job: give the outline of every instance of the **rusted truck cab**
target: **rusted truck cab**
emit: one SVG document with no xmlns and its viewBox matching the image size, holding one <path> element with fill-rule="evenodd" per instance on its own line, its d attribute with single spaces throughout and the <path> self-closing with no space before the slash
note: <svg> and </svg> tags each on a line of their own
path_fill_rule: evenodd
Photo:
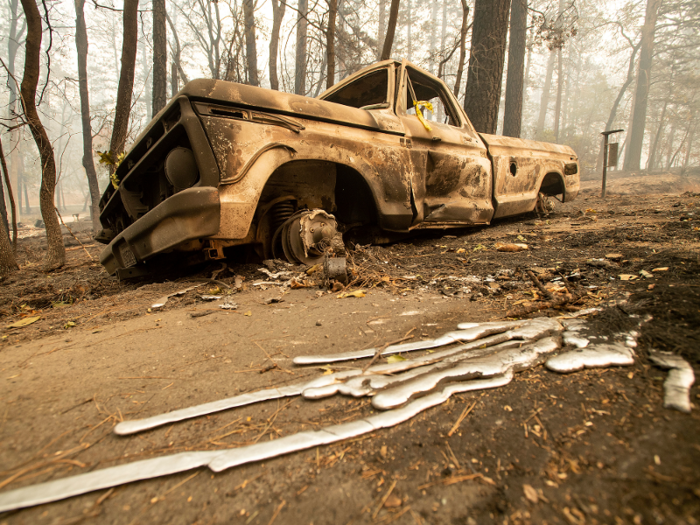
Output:
<svg viewBox="0 0 700 525">
<path fill-rule="evenodd" d="M 187 84 L 144 130 L 115 172 L 118 185 L 107 188 L 100 202 L 102 230 L 95 238 L 107 244 L 100 260 L 109 273 L 142 266 L 163 254 L 194 252 L 213 259 L 223 258 L 225 248 L 245 244 L 254 245 L 262 257 L 284 257 L 296 262 L 312 263 L 330 249 L 344 231 L 372 230 L 389 237 L 416 229 L 461 227 L 488 223 L 493 219 L 533 211 L 540 193 L 571 201 L 579 191 L 578 160 L 571 147 L 477 133 L 444 82 L 410 63 L 388 60 L 366 68 L 313 98 L 217 80 L 195 80 Z"/>
</svg>

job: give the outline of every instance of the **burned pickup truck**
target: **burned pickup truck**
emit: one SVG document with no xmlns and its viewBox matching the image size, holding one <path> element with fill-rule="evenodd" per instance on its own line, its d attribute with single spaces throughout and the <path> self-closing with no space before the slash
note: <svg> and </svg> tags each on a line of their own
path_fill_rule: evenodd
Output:
<svg viewBox="0 0 700 525">
<path fill-rule="evenodd" d="M 102 229 L 95 238 L 107 245 L 100 258 L 108 272 L 130 274 L 175 253 L 210 259 L 225 258 L 228 247 L 252 245 L 263 258 L 277 257 L 308 264 L 320 259 L 344 235 L 363 234 L 378 243 L 418 229 L 440 229 L 488 224 L 493 219 L 533 211 L 541 194 L 571 201 L 579 191 L 578 160 L 573 150 L 566 146 L 477 133 L 452 93 L 442 81 L 411 63 L 387 60 L 361 70 L 314 99 L 230 82 L 200 79 L 189 82 L 147 126 L 116 170 L 114 183 L 106 190 L 99 204 Z"/>
</svg>

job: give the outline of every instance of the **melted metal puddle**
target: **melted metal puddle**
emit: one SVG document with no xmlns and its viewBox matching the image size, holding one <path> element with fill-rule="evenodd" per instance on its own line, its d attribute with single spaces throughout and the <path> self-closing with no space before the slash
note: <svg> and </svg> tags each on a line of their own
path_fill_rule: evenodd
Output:
<svg viewBox="0 0 700 525">
<path fill-rule="evenodd" d="M 237 466 L 355 437 L 383 428 L 395 426 L 427 409 L 445 402 L 452 394 L 507 385 L 516 373 L 544 363 L 547 368 L 559 372 L 570 372 L 584 368 L 633 364 L 634 358 L 635 334 L 619 334 L 627 343 L 597 341 L 584 335 L 586 324 L 580 320 L 559 321 L 549 318 L 537 318 L 532 320 L 459 324 L 457 330 L 431 340 L 390 346 L 380 352 L 380 356 L 446 347 L 448 348 L 401 361 L 345 370 L 300 383 L 248 393 L 143 419 L 119 423 L 114 429 L 115 434 L 130 435 L 167 424 L 264 401 L 300 395 L 307 399 L 317 399 L 339 394 L 356 397 L 371 396 L 373 407 L 383 411 L 369 417 L 316 430 L 297 433 L 274 440 L 227 450 L 187 452 L 134 462 L 0 493 L 0 512 L 37 505 L 123 484 L 172 474 L 206 466 L 216 473 Z M 377 349 L 331 355 L 296 357 L 295 364 L 323 364 L 376 356 Z M 687 384 L 687 369 L 667 359 L 661 365 L 672 368 L 671 374 L 682 378 L 672 384 Z M 563 343 L 575 349 L 557 354 Z"/>
</svg>

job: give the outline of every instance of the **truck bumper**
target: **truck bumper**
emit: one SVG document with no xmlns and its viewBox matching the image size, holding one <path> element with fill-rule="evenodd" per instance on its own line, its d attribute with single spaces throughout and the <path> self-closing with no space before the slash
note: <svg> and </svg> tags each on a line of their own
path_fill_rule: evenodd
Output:
<svg viewBox="0 0 700 525">
<path fill-rule="evenodd" d="M 217 188 L 209 187 L 197 187 L 184 190 L 172 196 L 154 208 L 114 238 L 100 255 L 100 261 L 110 275 L 115 273 L 119 268 L 129 268 L 158 254 L 169 250 L 186 241 L 208 237 L 216 234 L 219 228 L 220 216 L 220 202 Z"/>
</svg>

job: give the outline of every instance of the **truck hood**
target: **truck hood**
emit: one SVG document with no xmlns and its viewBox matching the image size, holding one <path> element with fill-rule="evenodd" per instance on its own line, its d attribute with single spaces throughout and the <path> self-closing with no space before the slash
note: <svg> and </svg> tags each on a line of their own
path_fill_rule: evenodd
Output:
<svg viewBox="0 0 700 525">
<path fill-rule="evenodd" d="M 371 130 L 384 131 L 383 126 L 379 124 L 370 111 L 355 108 L 313 98 L 252 86 L 219 80 L 203 79 L 197 79 L 186 84 L 178 94 L 186 96 L 192 100 L 213 103 L 219 102 L 226 105 L 254 109 L 301 118 L 328 122 Z"/>
</svg>

